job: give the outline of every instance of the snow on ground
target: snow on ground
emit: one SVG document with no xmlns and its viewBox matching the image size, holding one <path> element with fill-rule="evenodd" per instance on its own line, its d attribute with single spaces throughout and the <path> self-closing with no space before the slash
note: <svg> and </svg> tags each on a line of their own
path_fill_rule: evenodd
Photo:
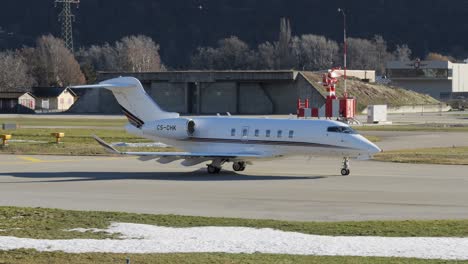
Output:
<svg viewBox="0 0 468 264">
<path fill-rule="evenodd" d="M 121 234 L 121 240 L 113 239 L 107 239 L 101 240 L 89 239 L 51 240 L 21 238 L 0 236 L 0 250 L 10 250 L 22 248 L 33 249 L 40 251 L 62 251 L 70 253 L 102 252 L 113 253 L 143 253 L 202 252 L 251 253 L 262 253 L 312 255 L 367 256 L 398 257 L 405 257 L 431 259 L 468 259 L 468 238 L 384 237 L 321 236 L 275 230 L 267 228 L 259 229 L 240 227 L 208 227 L 174 228 L 149 225 L 125 223 L 114 223 L 107 229 L 85 229 L 81 228 L 69 230 L 77 232 L 104 232 Z"/>
</svg>

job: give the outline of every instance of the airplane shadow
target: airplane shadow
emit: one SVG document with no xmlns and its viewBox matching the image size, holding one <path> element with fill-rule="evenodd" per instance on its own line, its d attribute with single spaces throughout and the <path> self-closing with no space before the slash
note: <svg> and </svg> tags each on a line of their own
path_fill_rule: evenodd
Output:
<svg viewBox="0 0 468 264">
<path fill-rule="evenodd" d="M 191 172 L 24 172 L 0 173 L 0 176 L 11 176 L 19 178 L 26 178 L 35 179 L 34 181 L 6 182 L 2 182 L 0 184 L 11 183 L 52 182 L 70 182 L 93 181 L 124 180 L 152 180 L 175 181 L 188 181 L 199 182 L 208 181 L 212 182 L 221 181 L 264 181 L 297 180 L 314 180 L 328 178 L 324 176 L 272 176 L 250 175 L 239 174 L 231 171 L 223 171 L 218 174 L 207 174 L 204 169 Z"/>
</svg>

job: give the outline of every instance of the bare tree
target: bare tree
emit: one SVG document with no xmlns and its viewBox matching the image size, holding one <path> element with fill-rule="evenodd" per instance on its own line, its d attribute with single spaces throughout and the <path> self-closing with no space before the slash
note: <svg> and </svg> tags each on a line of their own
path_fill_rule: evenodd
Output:
<svg viewBox="0 0 468 264">
<path fill-rule="evenodd" d="M 246 69 L 254 69 L 256 66 L 256 56 L 255 52 L 251 50 L 247 44 L 235 36 L 231 36 L 231 37 L 219 40 L 218 43 L 218 47 L 214 48 L 210 47 L 199 47 L 196 54 L 192 58 L 192 67 L 199 69 L 231 70 Z"/>
<path fill-rule="evenodd" d="M 17 91 L 25 92 L 30 89 L 34 82 L 34 80 L 28 71 L 28 67 L 24 59 L 18 51 L 7 51 L 0 53 L 0 91 L 10 91 L 8 92 Z"/>
<path fill-rule="evenodd" d="M 159 53 L 159 46 L 149 37 L 140 35 L 138 36 L 131 36 L 125 37 L 120 41 L 115 43 L 115 49 L 120 62 L 118 62 L 125 71 L 138 72 L 142 72 L 161 71 L 161 61 Z"/>
<path fill-rule="evenodd" d="M 295 56 L 296 60 L 296 68 L 304 70 L 320 70 L 327 69 L 332 67 L 338 54 L 339 50 L 339 46 L 335 41 L 329 40 L 322 36 L 312 35 L 303 35 L 300 37 L 294 37 L 292 41 L 292 52 Z"/>
<path fill-rule="evenodd" d="M 215 69 L 215 62 L 219 56 L 218 54 L 218 50 L 214 48 L 210 47 L 198 47 L 196 53 L 191 58 L 192 67 L 196 69 Z"/>
<path fill-rule="evenodd" d="M 278 52 L 277 43 L 271 43 L 267 41 L 267 42 L 260 44 L 257 49 L 258 49 L 258 67 L 262 69 L 276 69 L 278 64 Z"/>
<path fill-rule="evenodd" d="M 376 64 L 374 67 L 378 74 L 381 74 L 385 72 L 386 66 L 387 61 L 393 60 L 394 59 L 394 55 L 388 51 L 387 43 L 386 42 L 383 38 L 383 37 L 379 35 L 375 35 L 372 41 L 375 47 L 376 55 L 375 53 L 376 59 Z"/>
<path fill-rule="evenodd" d="M 410 61 L 411 59 L 412 52 L 408 45 L 404 44 L 402 45 L 397 45 L 396 48 L 394 52 L 394 56 L 396 60 L 401 61 Z"/>
<path fill-rule="evenodd" d="M 76 56 L 81 65 L 87 65 L 85 64 L 91 65 L 95 69 L 105 71 L 116 71 L 123 70 L 120 65 L 121 63 L 118 58 L 118 55 L 114 47 L 109 44 L 110 43 L 106 43 L 101 46 L 97 45 L 93 45 L 86 49 L 82 48 L 76 52 Z"/>
<path fill-rule="evenodd" d="M 80 67 L 74 56 L 65 46 L 64 42 L 60 39 L 56 38 L 51 35 L 40 37 L 37 41 L 36 48 L 23 48 L 22 53 L 26 58 L 31 67 L 31 71 L 38 85 L 45 86 L 51 86 L 55 85 L 60 86 L 66 86 L 74 84 L 81 84 L 85 82 L 84 76 L 80 69 Z"/>
<path fill-rule="evenodd" d="M 351 69 L 359 69 L 366 70 L 375 69 L 375 66 L 377 63 L 376 57 L 377 51 L 375 47 L 371 41 L 365 39 L 355 38 L 348 38 L 348 67 Z"/>
</svg>

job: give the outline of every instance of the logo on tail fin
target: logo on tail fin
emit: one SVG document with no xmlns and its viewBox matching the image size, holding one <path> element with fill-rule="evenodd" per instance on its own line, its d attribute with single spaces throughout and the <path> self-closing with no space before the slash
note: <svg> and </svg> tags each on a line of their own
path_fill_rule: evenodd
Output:
<svg viewBox="0 0 468 264">
<path fill-rule="evenodd" d="M 129 121 L 132 125 L 138 128 L 141 128 L 144 124 L 144 122 L 139 118 L 134 115 L 122 106 L 121 107 L 121 108 L 123 112 Z"/>
</svg>

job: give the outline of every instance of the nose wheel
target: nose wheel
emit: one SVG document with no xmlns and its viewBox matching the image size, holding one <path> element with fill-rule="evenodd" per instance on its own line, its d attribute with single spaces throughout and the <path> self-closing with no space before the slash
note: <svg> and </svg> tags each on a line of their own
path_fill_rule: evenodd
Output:
<svg viewBox="0 0 468 264">
<path fill-rule="evenodd" d="M 346 176 L 350 174 L 349 163 L 349 158 L 345 157 L 344 159 L 343 157 L 343 165 L 341 170 L 341 174 L 342 176 Z"/>
</svg>

